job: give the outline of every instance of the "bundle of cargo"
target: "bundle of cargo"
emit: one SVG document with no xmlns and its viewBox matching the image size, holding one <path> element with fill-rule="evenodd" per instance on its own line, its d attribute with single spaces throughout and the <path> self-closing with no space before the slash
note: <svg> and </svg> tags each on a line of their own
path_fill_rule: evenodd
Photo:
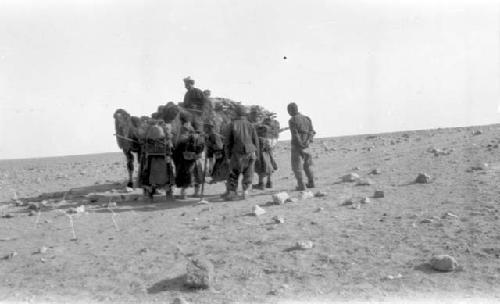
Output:
<svg viewBox="0 0 500 304">
<path fill-rule="evenodd" d="M 270 127 L 270 132 L 267 132 L 271 138 L 278 138 L 280 130 L 280 126 L 278 121 L 276 119 L 276 113 L 269 111 L 263 107 L 258 105 L 249 105 L 244 107 L 246 107 L 249 113 L 248 119 L 258 127 L 264 124 Z M 237 117 L 236 108 L 242 103 L 231 100 L 227 98 L 212 98 L 213 105 L 213 109 L 215 113 L 214 117 L 216 125 L 218 124 L 222 126 L 224 123 L 222 122 L 229 122 Z"/>
<path fill-rule="evenodd" d="M 160 105 L 155 113 L 151 116 L 156 119 L 161 119 L 168 123 L 169 123 L 181 116 L 186 120 L 192 120 L 192 116 L 202 116 L 203 121 L 214 125 L 216 131 L 223 133 L 225 128 L 231 121 L 237 117 L 236 108 L 242 103 L 226 98 L 217 97 L 215 98 L 210 98 L 212 105 L 206 109 L 203 113 L 197 113 L 183 107 L 182 103 L 177 104 L 170 102 L 165 105 Z M 257 126 L 264 124 L 270 127 L 269 136 L 274 139 L 278 138 L 280 130 L 279 122 L 276 119 L 276 113 L 270 111 L 259 105 L 244 105 L 247 109 L 249 113 L 248 119 Z"/>
</svg>

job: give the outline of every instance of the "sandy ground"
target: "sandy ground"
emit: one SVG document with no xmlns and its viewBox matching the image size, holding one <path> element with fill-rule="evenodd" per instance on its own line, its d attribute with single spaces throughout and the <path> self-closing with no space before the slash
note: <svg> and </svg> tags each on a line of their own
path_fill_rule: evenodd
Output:
<svg viewBox="0 0 500 304">
<path fill-rule="evenodd" d="M 272 194 L 282 190 L 298 197 L 289 162 L 289 142 L 280 142 L 276 152 L 280 170 L 274 176 L 275 189 L 253 192 L 247 201 L 223 202 L 216 196 L 224 190 L 221 184 L 207 186 L 209 205 L 198 205 L 195 198 L 166 203 L 161 195 L 152 202 L 134 193 L 125 193 L 124 183 L 126 179 L 125 158 L 119 153 L 23 160 L 0 161 L 0 243 L 0 257 L 15 252 L 13 257 L 0 260 L 0 302 L 170 302 L 179 295 L 191 303 L 351 301 L 428 301 L 451 302 L 500 301 L 500 259 L 499 182 L 500 176 L 499 125 L 479 127 L 444 129 L 324 139 L 317 139 L 313 147 L 318 191 L 326 192 L 328 196 L 279 205 L 270 205 Z M 182 285 L 187 262 L 178 249 L 188 255 L 202 255 L 215 265 L 215 282 L 210 290 L 191 290 Z M 427 263 L 433 254 L 450 254 L 460 263 L 459 270 L 448 273 L 434 272 Z M 340 177 L 351 172 L 372 180 L 374 185 L 361 186 L 340 182 Z M 366 195 L 371 201 L 357 209 L 342 204 L 351 197 L 356 202 Z M 294 244 L 302 240 L 311 240 L 315 246 L 311 249 L 295 251 Z M 415 184 L 414 180 L 420 171 L 431 176 L 430 184 Z M 26 203 L 43 201 L 45 205 L 40 211 L 29 212 Z M 253 206 L 259 204 L 268 212 L 260 217 L 250 215 Z M 81 205 L 85 205 L 85 212 L 71 215 L 66 211 Z M 116 207 L 107 208 L 106 195 L 117 201 Z M 372 198 L 374 190 L 384 190 L 385 198 Z M 271 218 L 276 215 L 284 217 L 286 223 L 276 224 Z M 25 205 L 17 206 L 13 203 L 14 191 Z M 430 148 L 442 149 L 444 153 L 436 156 Z M 379 175 L 368 174 L 376 167 L 381 171 Z M 104 196 L 88 197 L 88 193 L 99 193 Z M 442 217 L 446 212 L 457 216 Z"/>
</svg>

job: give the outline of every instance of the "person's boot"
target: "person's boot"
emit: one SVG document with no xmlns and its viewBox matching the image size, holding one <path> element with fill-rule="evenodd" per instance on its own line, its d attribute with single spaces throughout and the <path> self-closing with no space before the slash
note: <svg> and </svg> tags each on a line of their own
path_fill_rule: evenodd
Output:
<svg viewBox="0 0 500 304">
<path fill-rule="evenodd" d="M 306 185 L 307 188 L 315 188 L 315 185 L 314 180 L 309 180 L 307 184 Z"/>
<path fill-rule="evenodd" d="M 258 184 L 253 186 L 253 188 L 257 189 L 258 190 L 264 190 L 264 180 L 263 182 L 264 178 L 260 176 L 259 175 L 259 180 Z"/>
<path fill-rule="evenodd" d="M 224 193 L 219 196 L 224 199 L 225 199 L 225 198 L 229 193 L 230 192 L 228 187 L 227 183 L 225 183 L 226 189 Z"/>
<path fill-rule="evenodd" d="M 167 201 L 170 201 L 174 199 L 173 193 L 173 189 L 171 185 L 169 185 L 168 187 L 167 185 L 166 192 L 166 197 Z"/>
<path fill-rule="evenodd" d="M 233 201 L 237 199 L 238 197 L 237 193 L 235 192 L 237 191 L 228 191 L 227 195 L 223 196 L 224 200 L 229 201 Z"/>
<path fill-rule="evenodd" d="M 186 188 L 181 188 L 180 193 L 180 197 L 181 199 L 185 199 L 187 198 L 186 193 Z"/>
<path fill-rule="evenodd" d="M 314 176 L 313 172 L 311 168 L 307 169 L 309 170 L 305 170 L 306 175 L 308 180 L 308 183 L 306 185 L 307 188 L 315 188 L 314 177 Z"/>
<path fill-rule="evenodd" d="M 273 184 L 271 180 L 271 176 L 269 175 L 267 179 L 266 188 L 272 188 L 273 186 Z"/>
<path fill-rule="evenodd" d="M 302 174 L 300 173 L 296 173 L 295 176 L 296 174 L 297 185 L 295 189 L 295 190 L 299 191 L 303 191 L 305 190 L 305 186 L 302 178 Z"/>
<path fill-rule="evenodd" d="M 197 183 L 194 187 L 194 192 L 193 197 L 199 197 L 200 195 L 200 185 L 198 184 Z"/>
<path fill-rule="evenodd" d="M 244 200 L 248 198 L 249 192 L 249 185 L 244 185 L 242 188 L 242 199 Z"/>
</svg>

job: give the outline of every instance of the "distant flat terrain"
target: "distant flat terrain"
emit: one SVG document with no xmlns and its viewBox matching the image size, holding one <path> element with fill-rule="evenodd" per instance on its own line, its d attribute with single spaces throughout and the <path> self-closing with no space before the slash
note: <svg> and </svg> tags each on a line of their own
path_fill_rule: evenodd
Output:
<svg viewBox="0 0 500 304">
<path fill-rule="evenodd" d="M 351 136 L 316 140 L 313 146 L 317 186 L 312 192 L 323 191 L 326 196 L 278 205 L 270 205 L 272 193 L 285 190 L 293 197 L 299 197 L 290 167 L 289 142 L 280 142 L 276 150 L 279 169 L 274 176 L 275 189 L 260 191 L 254 190 L 247 201 L 223 202 L 218 197 L 225 187 L 221 184 L 207 185 L 208 205 L 198 205 L 196 197 L 167 203 L 161 194 L 151 201 L 139 195 L 132 196 L 125 191 L 126 171 L 125 157 L 121 153 L 0 161 L 0 258 L 6 256 L 0 263 L 0 301 L 69 302 L 170 302 L 179 295 L 191 303 L 210 303 L 302 301 L 360 300 L 369 301 L 430 298 L 434 300 L 477 299 L 500 301 L 500 125 L 401 132 L 387 134 Z M 216 281 L 210 290 L 191 290 L 182 285 L 187 263 L 178 250 L 189 256 L 202 255 L 214 264 Z M 460 263 L 457 271 L 447 273 L 435 272 L 428 263 L 433 254 L 450 254 Z M 117 207 L 108 208 L 105 200 L 92 198 L 88 193 L 107 194 Z M 342 182 L 341 177 L 350 173 L 356 173 L 364 183 Z M 313 248 L 299 251 L 295 248 L 296 241 L 312 241 Z M 250 215 L 253 205 L 260 205 L 267 213 L 258 217 Z M 428 184 L 414 183 L 419 172 L 431 177 Z M 66 211 L 82 205 L 85 212 L 73 214 Z M 384 191 L 384 198 L 373 198 L 375 190 Z M 29 202 L 37 203 L 41 210 L 29 210 Z M 274 223 L 273 216 L 283 216 L 284 223 Z M 14 192 L 23 205 L 14 204 Z M 367 204 L 358 204 L 365 197 L 370 198 Z M 376 168 L 380 174 L 370 174 Z M 343 205 L 349 199 L 353 205 Z"/>
</svg>

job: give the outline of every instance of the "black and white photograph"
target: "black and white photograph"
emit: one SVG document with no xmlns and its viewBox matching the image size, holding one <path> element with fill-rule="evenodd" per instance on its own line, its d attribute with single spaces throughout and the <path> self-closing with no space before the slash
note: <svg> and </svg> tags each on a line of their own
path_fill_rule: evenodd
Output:
<svg viewBox="0 0 500 304">
<path fill-rule="evenodd" d="M 500 303 L 500 0 L 443 0 L 0 0 L 0 303 L 166 303 L 170 304 L 263 303 Z"/>
</svg>

